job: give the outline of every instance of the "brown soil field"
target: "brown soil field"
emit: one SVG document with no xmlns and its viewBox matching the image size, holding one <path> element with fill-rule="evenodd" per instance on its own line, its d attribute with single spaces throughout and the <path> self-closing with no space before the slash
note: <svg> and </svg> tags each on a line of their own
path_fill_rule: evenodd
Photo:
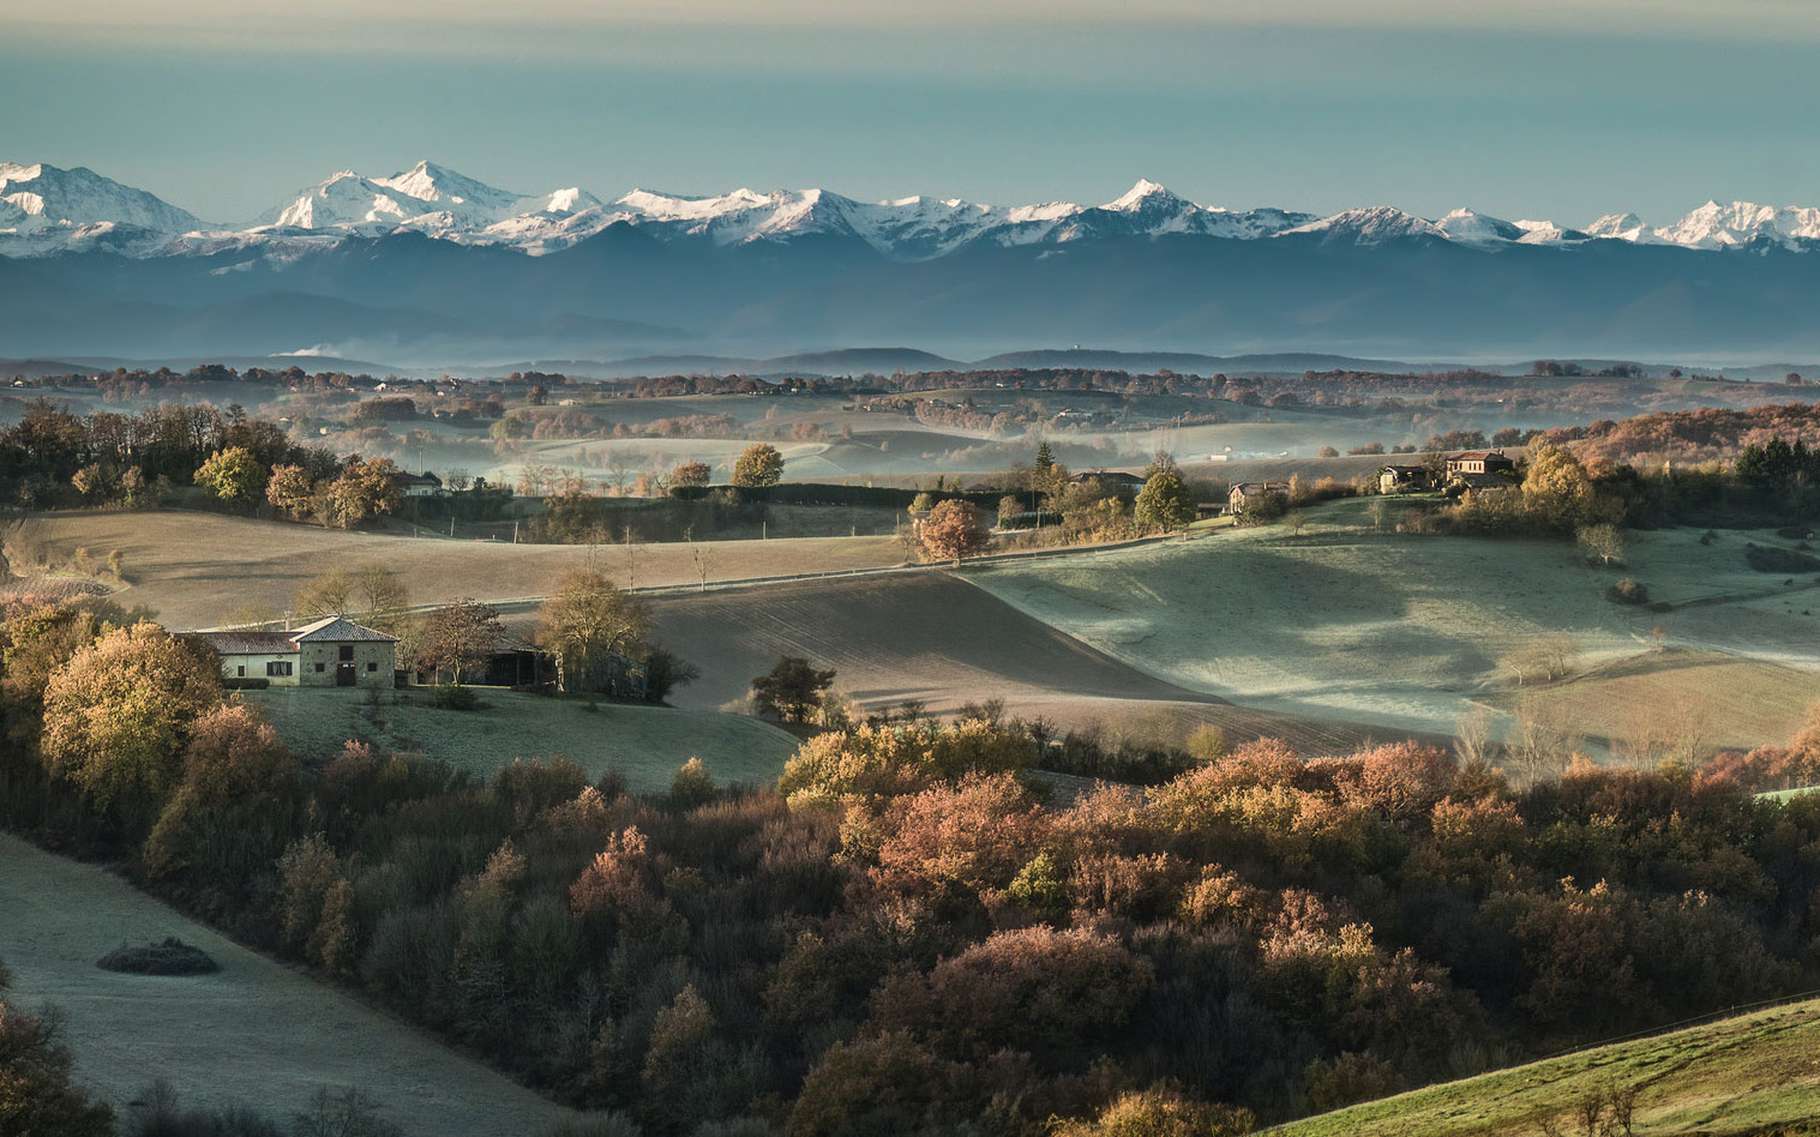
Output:
<svg viewBox="0 0 1820 1137">
<path fill-rule="evenodd" d="M 1310 755 L 1343 751 L 1370 739 L 1404 734 L 1337 721 L 1288 716 L 1247 708 L 1153 678 L 945 573 L 795 583 L 652 599 L 655 637 L 701 667 L 704 676 L 672 697 L 681 706 L 716 707 L 745 696 L 751 678 L 768 670 L 780 655 L 799 655 L 837 671 L 836 689 L 871 709 L 921 699 L 932 713 L 951 711 L 967 702 L 1001 696 L 1014 713 L 1046 717 L 1067 727 L 1096 725 L 1135 736 L 1179 742 L 1198 723 L 1218 724 L 1233 744 L 1261 736 L 1283 737 Z"/>
<path fill-rule="evenodd" d="M 131 512 L 46 513 L 27 522 L 26 540 L 42 542 L 60 560 L 84 546 L 98 562 L 116 549 L 122 553 L 128 587 L 115 594 L 119 603 L 149 606 L 168 627 L 182 629 L 219 626 L 258 610 L 267 618 L 280 617 L 301 583 L 327 570 L 379 562 L 406 574 L 414 603 L 428 604 L 468 597 L 496 600 L 547 595 L 564 572 L 587 565 L 591 556 L 622 585 L 631 579 L 626 549 L 448 540 L 329 530 L 306 525 L 183 511 Z M 857 537 L 634 545 L 637 586 L 687 584 L 698 579 L 691 548 L 702 550 L 711 580 L 886 566 L 903 561 L 903 547 L 891 537 Z"/>
<path fill-rule="evenodd" d="M 374 1008 L 228 940 L 96 866 L 57 857 L 10 836 L 0 835 L 0 956 L 15 975 L 9 998 L 30 1010 L 53 1004 L 65 1015 L 65 1037 L 76 1058 L 75 1080 L 121 1108 L 159 1077 L 169 1081 L 185 1105 L 217 1107 L 240 1102 L 285 1121 L 306 1107 L 319 1088 L 359 1088 L 383 1107 L 385 1118 L 422 1137 L 528 1137 L 576 1115 Z M 222 970 L 210 975 L 179 977 L 133 975 L 100 970 L 95 961 L 119 945 L 158 941 L 173 935 L 211 955 Z"/>
</svg>

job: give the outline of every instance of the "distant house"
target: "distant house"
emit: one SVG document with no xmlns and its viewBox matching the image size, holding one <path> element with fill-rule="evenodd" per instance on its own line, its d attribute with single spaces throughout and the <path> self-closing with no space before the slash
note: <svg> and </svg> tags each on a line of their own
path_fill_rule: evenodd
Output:
<svg viewBox="0 0 1820 1137">
<path fill-rule="evenodd" d="M 1098 469 L 1074 474 L 1069 479 L 1073 484 L 1088 485 L 1097 484 L 1102 490 L 1121 491 L 1134 491 L 1142 488 L 1146 480 L 1141 476 L 1122 471 Z"/>
<path fill-rule="evenodd" d="M 1445 459 L 1445 474 L 1450 479 L 1456 475 L 1477 474 L 1513 474 L 1517 464 L 1501 450 L 1470 451 L 1450 456 Z"/>
<path fill-rule="evenodd" d="M 1259 482 L 1238 482 L 1230 488 L 1228 500 L 1228 513 L 1237 516 L 1266 506 L 1273 502 L 1280 507 L 1287 507 L 1290 487 L 1287 482 L 1277 481 Z"/>
<path fill-rule="evenodd" d="M 212 648 L 219 658 L 222 678 L 226 682 L 263 680 L 272 686 L 337 686 L 390 687 L 394 682 L 398 637 L 355 623 L 340 616 L 328 616 L 293 630 L 206 632 L 190 633 L 188 638 Z"/>
<path fill-rule="evenodd" d="M 405 471 L 393 476 L 393 483 L 403 497 L 430 497 L 440 495 L 443 490 L 443 484 L 440 478 L 428 470 L 420 474 L 413 474 Z"/>
<path fill-rule="evenodd" d="M 1379 468 L 1379 493 L 1391 494 L 1424 491 L 1431 488 L 1431 476 L 1426 466 L 1387 464 Z"/>
</svg>

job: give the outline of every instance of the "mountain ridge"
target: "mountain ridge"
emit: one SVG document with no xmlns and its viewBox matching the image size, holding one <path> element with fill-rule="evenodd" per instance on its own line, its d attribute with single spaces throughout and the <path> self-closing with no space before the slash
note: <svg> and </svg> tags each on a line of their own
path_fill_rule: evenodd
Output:
<svg viewBox="0 0 1820 1137">
<path fill-rule="evenodd" d="M 820 188 L 760 192 L 743 187 L 724 194 L 695 196 L 635 189 L 610 200 L 575 185 L 526 194 L 503 190 L 426 159 L 398 173 L 374 178 L 346 168 L 288 197 L 244 225 L 210 224 L 156 196 L 79 167 L 67 171 L 47 164 L 0 162 L 0 256 L 34 256 L 104 247 L 130 256 L 207 255 L 226 247 L 250 248 L 275 256 L 295 256 L 329 239 L 416 231 L 446 242 L 509 248 L 535 257 L 568 248 L 621 224 L 646 227 L 662 240 L 706 239 L 720 245 L 793 240 L 816 235 L 858 239 L 890 258 L 919 261 L 944 256 L 979 241 L 1004 246 L 1061 246 L 1079 240 L 1183 235 L 1248 241 L 1318 232 L 1325 239 L 1370 244 L 1413 238 L 1440 239 L 1488 251 L 1515 244 L 1570 247 L 1601 239 L 1718 251 L 1769 243 L 1798 251 L 1820 246 L 1820 208 L 1709 201 L 1667 225 L 1652 227 L 1632 213 L 1610 213 L 1579 228 L 1545 220 L 1511 221 L 1463 208 L 1430 220 L 1389 205 L 1349 208 L 1326 216 L 1269 206 L 1239 210 L 1190 201 L 1143 177 L 1124 194 L 1098 206 L 1059 201 L 1005 207 L 922 194 L 868 202 Z"/>
</svg>

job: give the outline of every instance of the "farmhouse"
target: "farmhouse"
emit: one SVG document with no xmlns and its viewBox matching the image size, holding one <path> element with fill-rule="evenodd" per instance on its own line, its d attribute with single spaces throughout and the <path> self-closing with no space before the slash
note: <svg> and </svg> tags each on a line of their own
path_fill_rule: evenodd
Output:
<svg viewBox="0 0 1820 1137">
<path fill-rule="evenodd" d="M 1274 502 L 1279 509 L 1288 505 L 1289 486 L 1287 482 L 1277 481 L 1260 482 L 1238 482 L 1231 487 L 1228 500 L 1228 513 L 1237 516 L 1251 510 L 1268 507 Z"/>
<path fill-rule="evenodd" d="M 421 474 L 402 472 L 393 476 L 393 483 L 403 497 L 427 497 L 439 495 L 443 489 L 442 479 L 430 472 L 426 471 Z"/>
<path fill-rule="evenodd" d="M 397 637 L 355 623 L 340 616 L 327 616 L 295 630 L 207 632 L 189 633 L 189 638 L 213 649 L 219 657 L 224 682 L 265 680 L 270 686 L 353 686 L 388 687 L 394 684 Z"/>
<path fill-rule="evenodd" d="M 1514 473 L 1517 464 L 1500 450 L 1482 450 L 1465 452 L 1447 457 L 1445 461 L 1445 473 L 1450 479 L 1457 475 L 1476 474 L 1505 474 Z"/>
<path fill-rule="evenodd" d="M 1386 494 L 1417 492 L 1431 488 L 1431 477 L 1426 466 L 1387 464 L 1379 468 L 1379 493 Z"/>
</svg>

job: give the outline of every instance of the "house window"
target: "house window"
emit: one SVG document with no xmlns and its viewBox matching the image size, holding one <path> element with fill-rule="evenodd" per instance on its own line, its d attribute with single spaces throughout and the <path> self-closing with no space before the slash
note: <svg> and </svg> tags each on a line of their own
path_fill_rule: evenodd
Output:
<svg viewBox="0 0 1820 1137">
<path fill-rule="evenodd" d="M 293 661 L 269 661 L 266 665 L 266 673 L 268 677 L 286 677 L 293 675 Z"/>
<path fill-rule="evenodd" d="M 244 665 L 238 665 L 236 669 L 237 677 L 245 677 L 245 672 L 246 670 Z"/>
<path fill-rule="evenodd" d="M 345 662 L 354 660 L 354 649 L 352 645 L 344 645 L 339 647 L 339 660 Z"/>
<path fill-rule="evenodd" d="M 325 669 L 325 664 L 322 662 L 316 662 L 314 665 L 314 669 L 316 673 L 323 673 Z"/>
<path fill-rule="evenodd" d="M 378 670 L 376 661 L 368 661 L 366 669 L 369 672 L 375 672 Z"/>
</svg>

